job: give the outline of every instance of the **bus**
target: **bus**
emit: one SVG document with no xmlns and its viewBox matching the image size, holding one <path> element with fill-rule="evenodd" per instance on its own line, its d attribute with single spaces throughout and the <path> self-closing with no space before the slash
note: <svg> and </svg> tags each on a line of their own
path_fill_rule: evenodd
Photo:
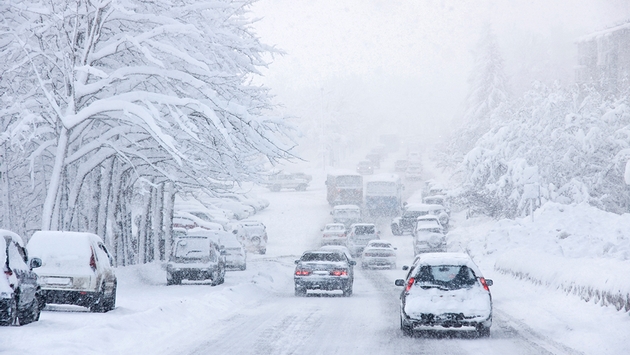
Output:
<svg viewBox="0 0 630 355">
<path fill-rule="evenodd" d="M 360 174 L 350 171 L 336 171 L 328 174 L 326 179 L 327 191 L 327 198 L 328 202 L 331 206 L 340 205 L 354 205 L 361 206 L 363 199 L 363 178 Z"/>
<path fill-rule="evenodd" d="M 365 193 L 365 208 L 368 213 L 373 216 L 385 215 L 388 216 L 399 214 L 402 204 L 402 194 L 403 186 L 400 177 L 396 174 L 380 174 L 372 177 L 366 182 Z"/>
</svg>

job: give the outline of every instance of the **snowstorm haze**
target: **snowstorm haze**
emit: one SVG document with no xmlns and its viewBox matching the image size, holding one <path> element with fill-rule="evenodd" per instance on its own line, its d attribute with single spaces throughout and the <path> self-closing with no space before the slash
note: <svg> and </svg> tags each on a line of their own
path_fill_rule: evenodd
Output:
<svg viewBox="0 0 630 355">
<path fill-rule="evenodd" d="M 374 146 L 380 133 L 397 133 L 423 143 L 434 142 L 447 135 L 461 117 L 468 89 L 468 80 L 473 64 L 475 47 L 482 26 L 489 24 L 497 37 L 509 83 L 510 95 L 519 96 L 530 87 L 532 81 L 571 84 L 576 57 L 575 38 L 612 25 L 630 17 L 630 3 L 622 0 L 605 0 L 547 1 L 543 0 L 491 1 L 407 1 L 350 0 L 346 1 L 267 0 L 258 2 L 253 8 L 253 16 L 260 18 L 254 28 L 265 42 L 287 53 L 282 56 L 276 56 L 264 74 L 264 83 L 273 90 L 287 115 L 295 116 L 294 121 L 302 130 L 301 153 L 307 159 L 318 153 L 325 140 L 331 140 L 351 151 Z"/>
</svg>

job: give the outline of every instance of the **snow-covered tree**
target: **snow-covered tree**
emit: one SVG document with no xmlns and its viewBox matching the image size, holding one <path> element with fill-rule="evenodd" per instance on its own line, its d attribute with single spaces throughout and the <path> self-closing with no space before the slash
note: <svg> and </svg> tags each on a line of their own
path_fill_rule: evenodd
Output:
<svg viewBox="0 0 630 355">
<path fill-rule="evenodd" d="M 130 212 L 123 207 L 133 196 L 131 189 L 143 180 L 154 188 L 170 182 L 180 187 L 201 186 L 210 189 L 220 183 L 255 179 L 265 159 L 275 161 L 288 158 L 293 145 L 286 122 L 274 113 L 269 89 L 251 84 L 252 78 L 265 63 L 262 55 L 276 50 L 261 43 L 252 30 L 245 13 L 252 0 L 234 1 L 142 1 L 35 0 L 0 3 L 0 61 L 4 61 L 0 92 L 10 96 L 14 110 L 3 114 L 3 120 L 13 117 L 5 132 L 14 144 L 33 143 L 29 152 L 32 175 L 45 170 L 46 197 L 42 202 L 42 229 L 88 229 L 108 234 L 107 226 L 128 230 Z"/>
</svg>

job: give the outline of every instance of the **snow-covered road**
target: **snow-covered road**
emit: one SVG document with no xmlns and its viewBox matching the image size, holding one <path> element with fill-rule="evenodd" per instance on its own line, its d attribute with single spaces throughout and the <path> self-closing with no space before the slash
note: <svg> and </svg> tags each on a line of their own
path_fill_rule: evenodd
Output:
<svg viewBox="0 0 630 355">
<path fill-rule="evenodd" d="M 330 219 L 323 182 L 316 180 L 306 192 L 283 191 L 278 193 L 258 192 L 272 203 L 270 207 L 255 217 L 268 225 L 268 255 L 249 255 L 247 271 L 228 272 L 225 285 L 213 287 L 208 284 L 189 284 L 165 287 L 164 269 L 155 264 L 118 269 L 119 287 L 117 309 L 105 314 L 92 314 L 81 308 L 54 306 L 43 312 L 40 321 L 26 326 L 0 328 L 0 354 L 9 354 L 344 354 L 621 354 L 626 348 L 623 339 L 630 329 L 629 317 L 625 314 L 584 302 L 576 298 L 495 272 L 490 264 L 478 260 L 486 277 L 494 279 L 493 291 L 495 310 L 491 338 L 479 339 L 468 335 L 404 337 L 399 328 L 398 297 L 401 289 L 394 285 L 394 280 L 405 276 L 402 270 L 362 270 L 356 267 L 354 295 L 347 298 L 335 293 L 311 294 L 307 297 L 294 297 L 292 275 L 295 259 L 305 250 L 318 247 L 320 228 Z M 387 219 L 378 222 L 383 238 L 392 241 L 398 248 L 398 266 L 408 264 L 413 257 L 410 235 L 391 236 Z"/>
</svg>

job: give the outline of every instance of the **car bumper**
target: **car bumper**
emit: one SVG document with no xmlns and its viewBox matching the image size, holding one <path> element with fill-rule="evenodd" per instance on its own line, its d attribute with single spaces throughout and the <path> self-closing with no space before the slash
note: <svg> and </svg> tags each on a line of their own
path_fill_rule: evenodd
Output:
<svg viewBox="0 0 630 355">
<path fill-rule="evenodd" d="M 395 265 L 396 263 L 396 259 L 394 258 L 380 257 L 363 257 L 361 262 L 363 265 L 370 266 L 388 266 Z"/>
<path fill-rule="evenodd" d="M 441 329 L 439 328 L 447 329 L 451 328 L 474 327 L 483 326 L 489 328 L 492 324 L 492 315 L 481 315 L 467 316 L 462 313 L 446 313 L 441 315 L 429 314 L 422 314 L 413 318 L 406 315 L 404 315 L 406 323 L 414 329 L 419 328 L 424 328 L 429 327 L 435 329 Z"/>
<path fill-rule="evenodd" d="M 348 277 L 338 277 L 336 278 L 294 278 L 295 286 L 306 289 L 327 290 L 342 290 L 346 289 L 351 281 Z"/>
<path fill-rule="evenodd" d="M 99 292 L 87 291 L 56 290 L 50 290 L 42 289 L 41 294 L 45 303 L 48 304 L 62 304 L 75 305 L 87 307 L 91 306 L 97 300 L 99 296 Z"/>
</svg>

